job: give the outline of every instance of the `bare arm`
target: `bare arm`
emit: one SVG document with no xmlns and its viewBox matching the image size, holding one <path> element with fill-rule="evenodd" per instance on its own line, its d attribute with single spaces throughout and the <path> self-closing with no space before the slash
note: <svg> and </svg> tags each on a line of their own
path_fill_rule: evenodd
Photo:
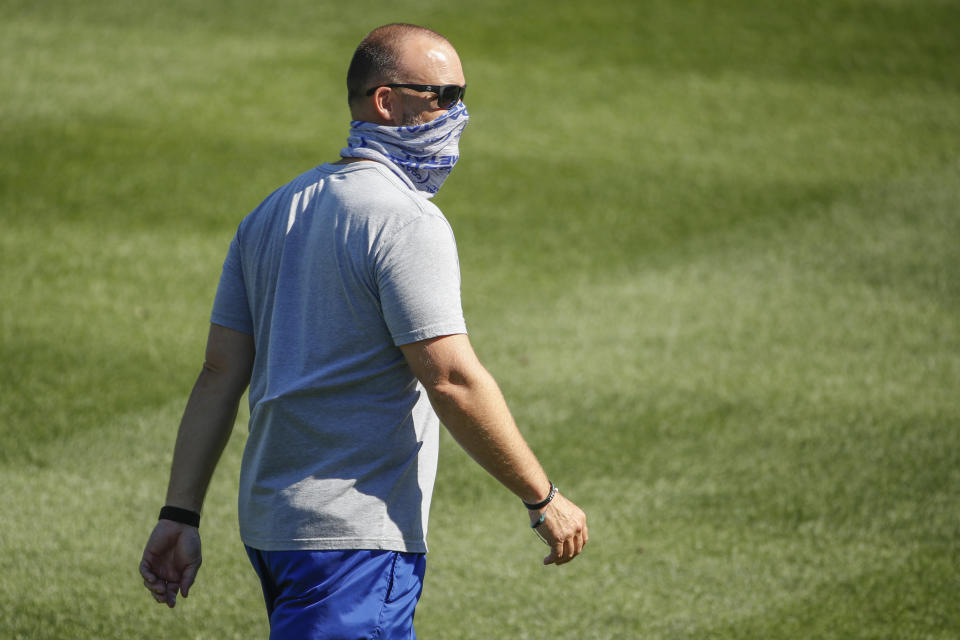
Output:
<svg viewBox="0 0 960 640">
<path fill-rule="evenodd" d="M 454 438 L 474 460 L 524 502 L 536 503 L 546 498 L 551 484 L 542 467 L 517 428 L 496 382 L 478 360 L 466 335 L 451 335 L 402 346 L 401 350 L 414 373 L 423 384 L 439 417 Z M 574 504 L 559 494 L 544 509 L 529 513 L 533 524 L 542 514 L 546 516 L 542 529 L 552 552 L 543 562 L 561 564 L 578 555 L 588 538 L 585 514 Z"/>
<path fill-rule="evenodd" d="M 210 480 L 232 430 L 241 397 L 249 383 L 254 354 L 253 337 L 212 323 L 209 333 L 204 364 L 186 406 L 177 436 L 167 494 L 167 504 L 200 513 Z M 140 565 L 140 572 L 147 587 L 157 601 L 174 607 L 178 590 L 186 598 L 202 560 L 198 528 L 168 520 L 159 520 L 146 545 Z"/>
<path fill-rule="evenodd" d="M 253 336 L 211 323 L 203 366 L 187 403 L 177 436 L 166 499 L 166 504 L 200 512 L 211 477 L 232 431 L 241 397 L 249 384 L 254 355 Z"/>
</svg>

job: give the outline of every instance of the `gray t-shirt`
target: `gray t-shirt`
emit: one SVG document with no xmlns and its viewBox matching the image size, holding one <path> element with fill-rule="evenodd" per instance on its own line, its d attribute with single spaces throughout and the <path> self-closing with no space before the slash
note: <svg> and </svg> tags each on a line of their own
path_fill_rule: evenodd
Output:
<svg viewBox="0 0 960 640">
<path fill-rule="evenodd" d="M 243 458 L 239 486 L 240 533 L 245 544 L 262 550 L 325 549 L 383 549 L 425 553 L 429 507 L 436 473 L 439 422 L 422 387 L 406 364 L 398 345 L 466 331 L 460 300 L 460 274 L 454 235 L 437 206 L 408 188 L 380 163 L 366 161 L 345 165 L 321 165 L 274 192 L 240 224 L 226 257 L 210 321 L 255 336 L 256 354 L 249 393 L 250 430 Z"/>
</svg>

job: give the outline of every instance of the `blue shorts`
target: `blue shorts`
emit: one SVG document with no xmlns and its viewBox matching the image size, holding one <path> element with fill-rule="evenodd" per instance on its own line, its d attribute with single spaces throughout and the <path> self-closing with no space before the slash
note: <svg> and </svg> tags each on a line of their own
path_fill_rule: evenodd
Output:
<svg viewBox="0 0 960 640">
<path fill-rule="evenodd" d="M 426 561 L 425 554 L 372 550 L 326 551 L 263 551 L 247 547 L 247 553 L 261 581 L 270 623 L 270 640 L 303 640 L 416 639 L 413 627 L 414 610 L 421 594 Z"/>
</svg>

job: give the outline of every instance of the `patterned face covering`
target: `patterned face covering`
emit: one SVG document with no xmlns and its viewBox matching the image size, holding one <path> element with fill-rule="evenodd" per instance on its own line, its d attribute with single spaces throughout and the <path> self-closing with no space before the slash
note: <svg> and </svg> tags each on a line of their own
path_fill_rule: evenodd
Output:
<svg viewBox="0 0 960 640">
<path fill-rule="evenodd" d="M 346 148 L 340 151 L 340 156 L 369 159 L 384 163 L 412 189 L 429 199 L 437 192 L 452 170 L 459 158 L 458 142 L 470 116 L 462 102 L 458 102 L 443 115 L 422 125 L 394 127 L 378 125 L 362 121 L 352 121 Z"/>
</svg>

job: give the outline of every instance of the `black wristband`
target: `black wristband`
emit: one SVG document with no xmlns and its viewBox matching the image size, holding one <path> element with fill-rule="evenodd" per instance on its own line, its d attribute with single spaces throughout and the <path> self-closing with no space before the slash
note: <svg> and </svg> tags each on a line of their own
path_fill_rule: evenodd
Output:
<svg viewBox="0 0 960 640">
<path fill-rule="evenodd" d="M 158 519 L 163 519 L 189 525 L 198 528 L 200 521 L 200 514 L 190 510 L 172 506 L 164 506 L 160 511 Z"/>
<path fill-rule="evenodd" d="M 557 487 L 550 480 L 550 490 L 547 497 L 540 502 L 533 504 L 524 502 L 525 507 L 529 510 L 536 511 L 543 508 L 553 500 L 558 491 Z"/>
</svg>

